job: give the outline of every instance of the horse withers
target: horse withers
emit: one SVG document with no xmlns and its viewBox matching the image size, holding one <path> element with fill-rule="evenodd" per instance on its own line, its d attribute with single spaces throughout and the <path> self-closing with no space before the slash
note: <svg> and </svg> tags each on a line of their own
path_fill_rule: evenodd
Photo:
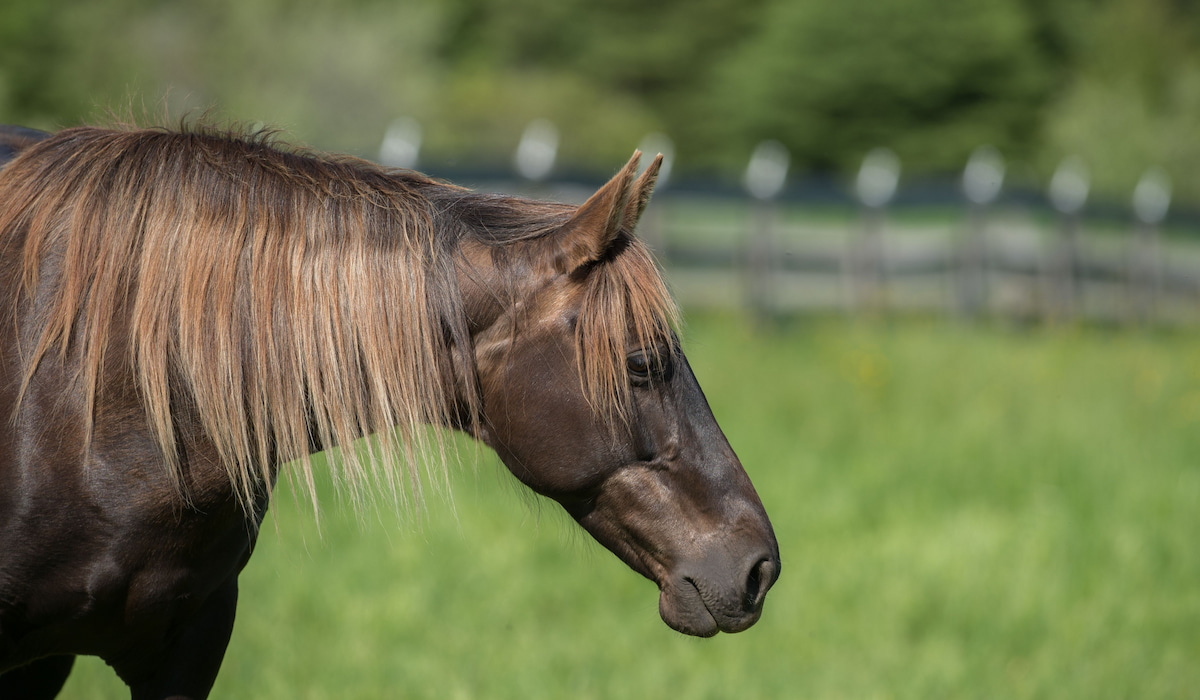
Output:
<svg viewBox="0 0 1200 700">
<path fill-rule="evenodd" d="M 54 697 L 79 654 L 100 656 L 128 683 L 135 698 L 206 697 L 233 629 L 238 575 L 247 562 L 280 471 L 311 493 L 311 452 L 332 448 L 331 467 L 354 497 L 371 487 L 419 495 L 415 456 L 445 454 L 425 424 L 465 431 L 495 450 L 512 473 L 534 491 L 557 501 L 592 536 L 659 587 L 660 616 L 679 632 L 700 636 L 744 630 L 755 622 L 780 569 L 778 546 L 762 504 L 710 410 L 675 336 L 678 314 L 650 255 L 633 234 L 652 190 L 660 158 L 636 178 L 638 155 L 580 207 L 480 193 L 350 158 L 317 155 L 279 147 L 268 137 L 189 127 L 185 130 L 75 128 L 23 144 L 0 173 L 0 456 L 0 697 Z"/>
</svg>

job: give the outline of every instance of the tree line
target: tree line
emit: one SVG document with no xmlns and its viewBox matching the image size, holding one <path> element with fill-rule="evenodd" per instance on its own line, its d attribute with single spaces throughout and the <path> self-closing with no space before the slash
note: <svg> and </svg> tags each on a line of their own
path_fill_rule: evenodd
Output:
<svg viewBox="0 0 1200 700">
<path fill-rule="evenodd" d="M 1044 181 L 1062 156 L 1076 154 L 1090 165 L 1096 190 L 1126 194 L 1149 165 L 1167 170 L 1181 199 L 1200 200 L 1200 0 L 729 0 L 443 0 L 106 0 L 9 0 L 0 7 L 0 119 L 48 128 L 107 118 L 108 112 L 177 115 L 212 110 L 220 116 L 273 124 L 318 147 L 372 154 L 389 122 L 403 115 L 424 125 L 424 163 L 495 163 L 508 158 L 525 124 L 535 116 L 550 119 L 562 130 L 561 162 L 583 169 L 610 170 L 646 132 L 661 131 L 676 141 L 678 172 L 735 177 L 756 142 L 774 138 L 789 149 L 795 171 L 848 173 L 876 146 L 888 146 L 900 156 L 908 173 L 956 172 L 975 148 L 988 143 L 1006 156 L 1014 180 Z"/>
</svg>

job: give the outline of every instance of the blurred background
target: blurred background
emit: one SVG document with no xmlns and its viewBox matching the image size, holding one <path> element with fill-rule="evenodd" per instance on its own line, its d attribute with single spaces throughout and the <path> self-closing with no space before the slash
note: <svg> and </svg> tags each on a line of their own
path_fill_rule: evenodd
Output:
<svg viewBox="0 0 1200 700">
<path fill-rule="evenodd" d="M 1200 198 L 1200 148 L 1193 129 L 1200 116 L 1200 42 L 1196 5 L 1188 0 L 970 0 L 949 5 L 933 0 L 854 1 L 716 0 L 658 2 L 551 0 L 343 0 L 69 1 L 7 0 L 0 12 L 0 117 L 31 126 L 57 127 L 115 112 L 182 115 L 208 109 L 228 118 L 275 125 L 316 148 L 374 154 L 389 123 L 402 116 L 417 120 L 425 134 L 421 160 L 431 165 L 506 163 L 530 119 L 544 118 L 559 126 L 562 168 L 608 174 L 646 132 L 665 132 L 676 144 L 678 173 L 735 180 L 759 140 L 776 138 L 791 151 L 794 171 L 803 175 L 852 173 L 868 149 L 888 145 L 914 175 L 956 173 L 979 144 L 991 144 L 1009 159 L 1013 180 L 1035 185 L 1047 179 L 1063 156 L 1076 154 L 1090 164 L 1097 189 L 1123 200 L 1147 167 L 1163 166 L 1183 199 Z"/>
<path fill-rule="evenodd" d="M 763 0 L 641 3 L 621 0 L 443 0 L 208 0 L 193 2 L 154 0 L 7 0 L 0 10 L 0 119 L 48 129 L 117 114 L 181 116 L 211 109 L 222 117 L 283 127 L 295 140 L 323 149 L 374 155 L 388 126 L 401 117 L 415 119 L 422 129 L 421 163 L 428 167 L 506 165 L 527 123 L 541 117 L 558 126 L 561 172 L 611 173 L 645 134 L 659 131 L 675 142 L 677 175 L 736 182 L 756 143 L 773 138 L 789 149 L 796 177 L 851 175 L 870 148 L 889 146 L 912 175 L 957 173 L 977 146 L 988 143 L 1005 155 L 1012 181 L 1039 189 L 1065 155 L 1079 155 L 1090 167 L 1096 189 L 1124 201 L 1146 168 L 1158 165 L 1171 175 L 1180 199 L 1200 198 L 1200 149 L 1192 133 L 1200 115 L 1200 39 L 1196 4 L 1188 0 L 972 0 L 949 5 L 933 0 L 858 2 Z"/>
<path fill-rule="evenodd" d="M 0 120 L 49 130 L 86 121 L 174 122 L 199 116 L 278 128 L 292 142 L 413 167 L 470 186 L 578 200 L 622 164 L 635 146 L 668 155 L 669 172 L 643 234 L 676 275 L 677 293 L 694 305 L 742 305 L 759 313 L 898 308 L 1029 317 L 1191 321 L 1200 267 L 1192 245 L 1200 220 L 1200 6 L 1190 0 L 971 0 L 948 6 L 940 1 L 726 0 L 648 3 L 570 0 L 322 0 L 88 1 L 7 0 L 0 9 Z"/>
<path fill-rule="evenodd" d="M 681 638 L 658 622 L 654 589 L 582 536 L 553 506 L 521 494 L 494 459 L 465 444 L 450 492 L 417 515 L 383 511 L 355 517 L 327 484 L 323 524 L 282 496 L 245 576 L 238 626 L 215 694 L 221 697 L 617 698 L 666 696 L 768 698 L 1187 698 L 1200 689 L 1200 178 L 1200 2 L 1182 0 L 708 0 L 637 2 L 626 0 L 4 0 L 0 5 L 0 121 L 51 130 L 84 122 L 175 123 L 188 116 L 280 128 L 288 141 L 421 170 L 465 185 L 579 202 L 639 148 L 668 156 L 669 169 L 639 231 L 655 249 L 686 311 L 685 347 L 718 417 L 771 512 L 783 550 L 784 571 L 756 628 L 706 641 Z M 78 664 L 67 697 L 123 697 L 113 674 L 95 660 Z"/>
</svg>

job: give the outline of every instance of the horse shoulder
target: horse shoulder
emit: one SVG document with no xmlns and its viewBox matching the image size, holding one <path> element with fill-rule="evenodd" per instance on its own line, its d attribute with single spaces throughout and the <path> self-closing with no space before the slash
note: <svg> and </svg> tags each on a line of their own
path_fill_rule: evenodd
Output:
<svg viewBox="0 0 1200 700">
<path fill-rule="evenodd" d="M 227 589 L 245 564 L 253 546 L 258 523 L 244 515 L 210 446 L 198 430 L 181 430 L 190 501 L 186 504 L 169 480 L 160 450 L 147 426 L 137 395 L 126 382 L 109 382 L 96 410 L 96 425 L 90 444 L 85 444 L 82 396 L 71 379 L 71 371 L 53 358 L 40 365 L 18 409 L 16 421 L 0 421 L 0 661 L 0 670 L 48 653 L 88 653 L 111 660 L 139 653 L 175 632 L 214 591 Z M 0 406 L 14 406 L 17 381 L 15 333 L 0 342 Z"/>
</svg>

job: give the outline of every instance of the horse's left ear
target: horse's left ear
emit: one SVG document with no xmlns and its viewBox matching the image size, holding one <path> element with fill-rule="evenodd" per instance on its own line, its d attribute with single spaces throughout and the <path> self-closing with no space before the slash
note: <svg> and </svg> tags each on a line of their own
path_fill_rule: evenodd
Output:
<svg viewBox="0 0 1200 700">
<path fill-rule="evenodd" d="M 569 272 L 589 263 L 599 260 L 614 242 L 628 218 L 628 208 L 638 199 L 631 186 L 641 155 L 640 151 L 636 151 L 628 163 L 607 183 L 578 208 L 558 234 L 559 256 L 557 261 L 560 272 Z"/>
<path fill-rule="evenodd" d="M 633 184 L 625 211 L 622 226 L 632 234 L 645 210 L 655 186 L 664 157 L 660 152 Z"/>
</svg>

